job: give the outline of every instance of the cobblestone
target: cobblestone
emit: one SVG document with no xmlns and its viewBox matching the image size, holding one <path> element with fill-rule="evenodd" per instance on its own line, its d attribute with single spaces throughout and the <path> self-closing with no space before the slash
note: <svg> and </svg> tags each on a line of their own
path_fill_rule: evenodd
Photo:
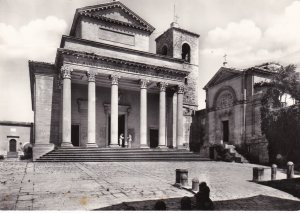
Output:
<svg viewBox="0 0 300 213">
<path fill-rule="evenodd" d="M 262 210 L 282 210 L 283 206 L 289 210 L 289 205 L 297 210 L 299 199 L 281 191 L 252 182 L 252 168 L 258 165 L 217 162 L 112 162 L 90 163 L 49 163 L 13 162 L 0 162 L 0 175 L 1 183 L 0 210 L 92 210 L 120 204 L 119 208 L 125 208 L 123 202 L 135 202 L 146 201 L 135 205 L 141 209 L 150 209 L 156 199 L 168 199 L 169 210 L 178 208 L 178 199 L 184 196 L 193 196 L 189 191 L 174 187 L 175 179 L 175 169 L 181 168 L 189 170 L 189 183 L 191 188 L 191 180 L 196 176 L 200 181 L 206 181 L 211 190 L 211 199 L 218 203 L 217 208 L 221 210 L 248 210 L 246 208 Z M 277 203 L 272 204 L 270 197 L 285 199 L 285 205 L 279 205 L 280 200 L 276 200 Z M 270 172 L 267 168 L 265 172 L 265 180 L 270 179 Z M 278 172 L 277 178 L 286 178 L 285 174 Z"/>
</svg>

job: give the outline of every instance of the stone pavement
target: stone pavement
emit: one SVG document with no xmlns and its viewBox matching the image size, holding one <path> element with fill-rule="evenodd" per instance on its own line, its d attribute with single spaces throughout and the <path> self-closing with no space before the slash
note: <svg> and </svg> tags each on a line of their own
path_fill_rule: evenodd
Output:
<svg viewBox="0 0 300 213">
<path fill-rule="evenodd" d="M 198 177 L 200 181 L 206 181 L 211 190 L 211 200 L 220 202 L 220 209 L 228 210 L 231 209 L 246 209 L 251 207 L 262 208 L 259 210 L 280 210 L 278 203 L 281 201 L 276 200 L 277 205 L 272 205 L 272 198 L 277 199 L 284 199 L 285 205 L 279 205 L 287 209 L 300 209 L 299 199 L 279 190 L 251 182 L 252 176 L 252 167 L 257 166 L 252 164 L 243 164 L 219 162 L 116 162 L 82 163 L 46 163 L 16 162 L 2 161 L 0 164 L 0 209 L 5 210 L 87 210 L 98 209 L 120 204 L 124 202 L 147 201 L 149 209 L 150 200 L 161 199 L 174 199 L 186 196 L 193 196 L 190 192 L 174 187 L 175 177 L 175 169 L 179 168 L 188 169 L 189 173 L 189 183 L 194 177 Z M 270 178 L 270 170 L 266 170 L 265 177 Z M 284 174 L 280 173 L 278 178 L 285 178 Z"/>
</svg>

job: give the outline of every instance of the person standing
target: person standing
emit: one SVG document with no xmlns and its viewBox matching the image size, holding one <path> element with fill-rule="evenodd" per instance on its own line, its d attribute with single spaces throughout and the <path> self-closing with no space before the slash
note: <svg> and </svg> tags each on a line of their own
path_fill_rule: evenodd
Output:
<svg viewBox="0 0 300 213">
<path fill-rule="evenodd" d="M 118 142 L 119 146 L 123 146 L 123 142 L 124 136 L 122 132 L 119 138 L 119 144 Z"/>
<path fill-rule="evenodd" d="M 132 140 L 132 136 L 133 135 L 129 134 L 127 139 L 128 147 L 129 148 L 131 148 Z"/>
<path fill-rule="evenodd" d="M 121 133 L 119 138 L 119 142 L 118 145 L 124 147 L 124 141 L 123 143 L 124 137 L 123 133 Z"/>
</svg>

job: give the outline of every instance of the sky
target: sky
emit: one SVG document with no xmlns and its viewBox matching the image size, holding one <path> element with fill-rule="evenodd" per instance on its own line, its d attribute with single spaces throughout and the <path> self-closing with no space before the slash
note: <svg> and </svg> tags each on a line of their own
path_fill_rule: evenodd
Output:
<svg viewBox="0 0 300 213">
<path fill-rule="evenodd" d="M 199 43 L 199 80 L 198 84 L 199 90 L 199 109 L 205 108 L 205 93 L 202 89 L 222 65 L 226 53 L 229 67 L 245 68 L 267 62 L 278 62 L 284 65 L 293 63 L 300 67 L 300 0 L 294 0 L 155 0 L 120 0 L 124 4 L 156 28 L 151 37 L 150 51 L 155 52 L 155 44 L 154 39 L 168 29 L 174 17 L 174 4 L 176 13 L 179 18 L 178 23 L 181 28 L 200 34 Z M 33 60 L 49 62 L 54 62 L 56 50 L 59 46 L 62 35 L 68 35 L 76 8 L 110 2 L 108 0 L 0 0 L 0 120 L 33 122 L 33 114 L 31 106 L 31 101 L 28 60 Z"/>
</svg>

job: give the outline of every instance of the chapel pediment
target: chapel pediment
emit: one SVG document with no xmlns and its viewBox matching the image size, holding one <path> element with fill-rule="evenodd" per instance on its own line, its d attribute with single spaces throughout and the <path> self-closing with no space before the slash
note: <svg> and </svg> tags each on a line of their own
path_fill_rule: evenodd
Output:
<svg viewBox="0 0 300 213">
<path fill-rule="evenodd" d="M 206 85 L 204 88 L 205 89 L 206 89 L 213 86 L 221 83 L 225 81 L 236 77 L 241 74 L 241 71 L 234 69 L 231 68 L 221 67 L 219 70 Z"/>
<path fill-rule="evenodd" d="M 87 16 L 91 18 L 99 19 L 103 21 L 106 21 L 110 23 L 114 23 L 127 26 L 136 28 L 152 32 L 154 31 L 154 27 L 152 26 L 135 13 L 125 6 L 125 5 L 118 1 L 114 1 L 104 4 L 102 4 L 80 8 L 77 11 L 78 14 L 83 16 Z"/>
</svg>

